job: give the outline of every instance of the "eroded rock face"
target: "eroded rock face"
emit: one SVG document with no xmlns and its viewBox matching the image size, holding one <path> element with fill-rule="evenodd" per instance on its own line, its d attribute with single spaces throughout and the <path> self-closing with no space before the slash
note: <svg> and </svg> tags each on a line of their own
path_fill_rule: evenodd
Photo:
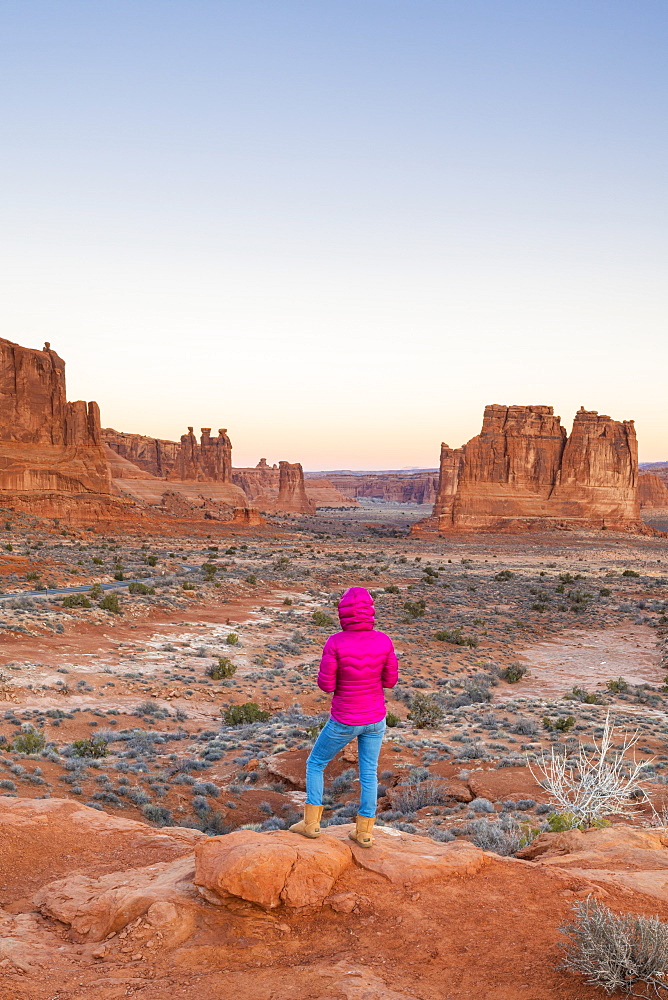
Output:
<svg viewBox="0 0 668 1000">
<path fill-rule="evenodd" d="M 640 473 L 638 483 L 638 490 L 640 507 L 661 508 L 668 508 L 668 487 L 660 477 L 651 473 Z"/>
<path fill-rule="evenodd" d="M 388 472 L 359 474 L 331 472 L 327 474 L 326 479 L 322 480 L 351 498 L 361 497 L 378 498 L 391 502 L 426 504 L 435 502 L 438 494 L 438 474 L 428 470 L 415 473 Z M 310 482 L 320 478 L 318 473 L 306 475 L 306 488 L 308 494 Z"/>
<path fill-rule="evenodd" d="M 326 835 L 312 841 L 289 832 L 264 834 L 241 830 L 224 836 L 208 838 L 197 845 L 195 883 L 210 902 L 212 894 L 222 902 L 232 897 L 254 903 L 268 910 L 283 905 L 296 908 L 323 904 L 336 880 L 352 862 L 352 851 L 348 845 Z"/>
<path fill-rule="evenodd" d="M 570 437 L 550 406 L 486 406 L 481 433 L 459 450 L 442 445 L 438 498 L 426 527 L 435 527 L 439 530 L 521 530 L 540 526 L 583 527 L 642 530 L 638 497 L 638 472 L 637 445 L 633 421 L 618 422 L 598 413 L 581 409 L 576 415 Z"/>
<path fill-rule="evenodd" d="M 255 472 L 259 472 L 262 477 L 268 477 L 268 473 L 273 473 L 274 477 L 269 488 L 262 491 L 253 498 L 261 511 L 270 512 L 307 513 L 315 513 L 316 507 L 314 502 L 307 496 L 305 485 L 303 469 L 300 463 L 289 463 L 281 460 L 278 471 L 278 493 L 275 492 L 276 481 L 275 476 L 275 471 L 259 467 Z"/>
<path fill-rule="evenodd" d="M 225 428 L 219 429 L 217 436 L 211 436 L 211 428 L 202 428 L 199 443 L 194 433 L 193 427 L 189 427 L 187 433 L 177 442 L 140 435 L 120 432 L 110 428 L 101 429 L 102 439 L 107 446 L 132 465 L 157 478 L 178 481 L 191 481 L 232 483 L 231 451 L 233 446 Z M 116 470 L 116 478 L 138 478 L 133 469 L 119 464 Z"/>
<path fill-rule="evenodd" d="M 96 402 L 66 402 L 65 363 L 47 343 L 42 351 L 25 348 L 0 338 L 0 489 L 15 491 L 56 490 L 71 493 L 85 491 L 109 494 L 111 490 L 110 470 L 102 447 L 99 409 Z"/>
</svg>

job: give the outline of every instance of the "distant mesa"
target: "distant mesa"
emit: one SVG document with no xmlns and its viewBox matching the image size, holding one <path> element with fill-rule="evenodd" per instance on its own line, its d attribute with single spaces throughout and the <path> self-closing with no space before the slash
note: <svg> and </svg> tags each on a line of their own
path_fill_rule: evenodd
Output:
<svg viewBox="0 0 668 1000">
<path fill-rule="evenodd" d="M 414 531 L 507 531 L 546 527 L 581 528 L 607 528 L 616 530 L 649 531 L 640 519 L 639 478 L 636 437 L 633 421 L 620 422 L 581 407 L 576 415 L 570 437 L 550 406 L 512 406 L 490 405 L 485 408 L 481 433 L 457 450 L 442 444 L 438 493 L 431 518 L 415 526 Z"/>
</svg>

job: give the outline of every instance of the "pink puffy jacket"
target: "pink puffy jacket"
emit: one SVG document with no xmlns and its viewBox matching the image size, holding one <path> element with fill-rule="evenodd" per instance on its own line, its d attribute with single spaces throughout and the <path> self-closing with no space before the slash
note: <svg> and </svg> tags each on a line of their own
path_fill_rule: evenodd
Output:
<svg viewBox="0 0 668 1000">
<path fill-rule="evenodd" d="M 317 682 L 322 691 L 333 694 L 330 714 L 334 720 L 347 725 L 356 726 L 378 722 L 385 718 L 386 710 L 383 688 L 392 688 L 398 680 L 398 664 L 392 641 L 385 633 L 374 630 L 374 602 L 369 592 L 363 588 L 353 586 L 344 593 L 338 604 L 338 613 L 343 631 L 330 636 L 324 647 Z"/>
</svg>

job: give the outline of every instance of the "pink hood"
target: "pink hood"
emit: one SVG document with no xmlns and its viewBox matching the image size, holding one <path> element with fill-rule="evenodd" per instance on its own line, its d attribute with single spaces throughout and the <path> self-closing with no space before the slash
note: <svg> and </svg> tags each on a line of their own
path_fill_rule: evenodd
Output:
<svg viewBox="0 0 668 1000">
<path fill-rule="evenodd" d="M 374 603 L 369 591 L 360 587 L 353 587 L 346 591 L 339 602 L 338 611 L 343 631 L 330 636 L 324 647 L 318 677 L 318 686 L 324 691 L 332 694 L 331 717 L 336 721 L 352 727 L 380 722 L 386 715 L 384 688 L 392 688 L 397 682 L 397 661 L 392 642 L 386 634 L 374 629 Z"/>
<path fill-rule="evenodd" d="M 343 594 L 338 604 L 338 613 L 341 626 L 344 631 L 353 631 L 372 630 L 374 626 L 375 612 L 373 599 L 368 590 L 360 587 L 351 587 Z"/>
</svg>

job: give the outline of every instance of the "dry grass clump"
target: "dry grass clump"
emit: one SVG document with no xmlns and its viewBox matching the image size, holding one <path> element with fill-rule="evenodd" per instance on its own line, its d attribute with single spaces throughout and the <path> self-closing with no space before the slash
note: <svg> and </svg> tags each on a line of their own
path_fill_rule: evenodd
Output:
<svg viewBox="0 0 668 1000">
<path fill-rule="evenodd" d="M 589 984 L 601 987 L 608 994 L 619 992 L 638 997 L 668 998 L 668 927 L 655 916 L 649 918 L 627 914 L 617 915 L 594 899 L 590 897 L 576 906 L 576 919 L 562 930 L 569 940 L 565 947 L 566 956 L 562 966 L 581 973 Z"/>
</svg>

